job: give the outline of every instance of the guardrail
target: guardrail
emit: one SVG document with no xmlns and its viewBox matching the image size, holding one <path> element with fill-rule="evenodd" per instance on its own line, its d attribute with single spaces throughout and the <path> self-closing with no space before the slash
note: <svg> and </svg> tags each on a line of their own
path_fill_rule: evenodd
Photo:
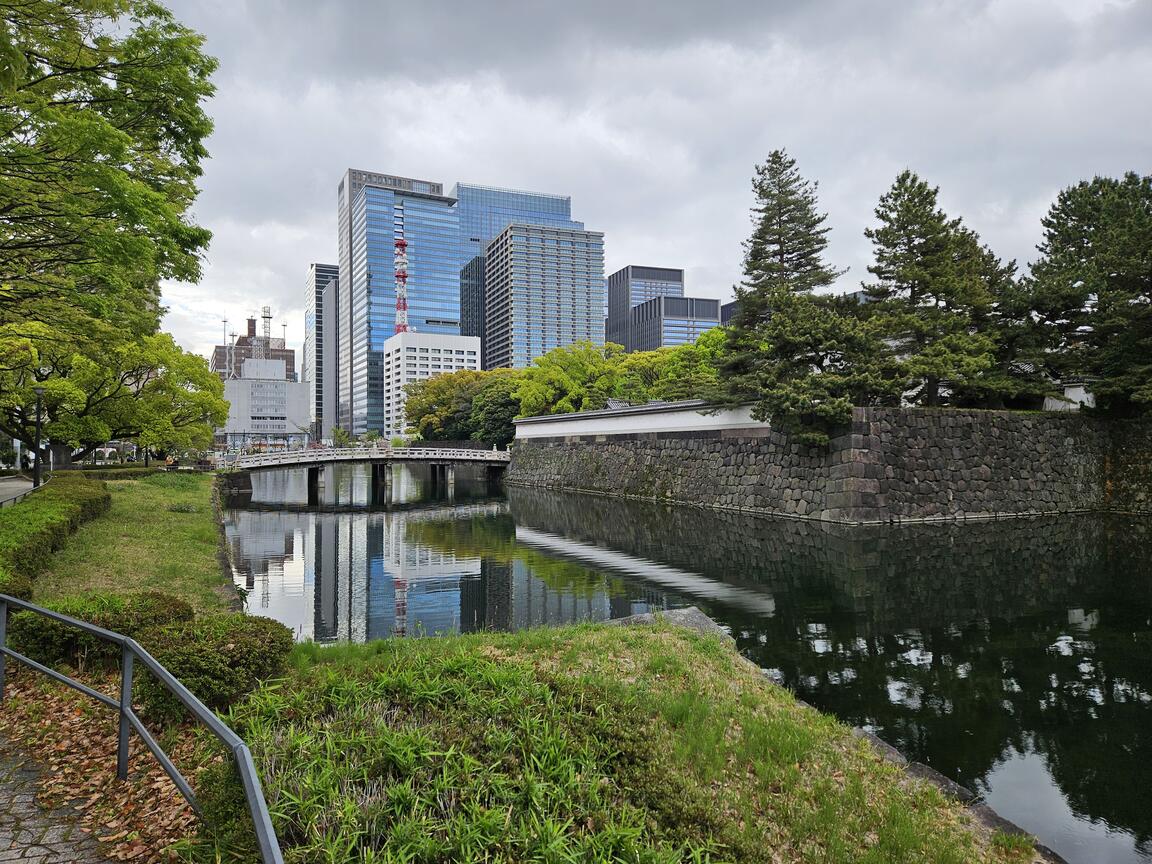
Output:
<svg viewBox="0 0 1152 864">
<path fill-rule="evenodd" d="M 19 493 L 0 500 L 0 508 L 15 504 L 20 502 L 48 483 L 51 478 L 51 476 L 42 480 L 39 487 L 31 487 Z"/>
<path fill-rule="evenodd" d="M 375 460 L 472 462 L 501 464 L 509 462 L 510 455 L 507 451 L 405 447 L 401 448 L 382 447 L 376 448 L 364 448 L 350 447 L 301 450 L 242 456 L 228 463 L 230 467 L 241 468 L 268 467 L 279 465 L 294 465 L 343 461 L 370 461 Z"/>
<path fill-rule="evenodd" d="M 198 816 L 202 813 L 192 788 L 135 713 L 132 703 L 133 673 L 138 661 L 230 750 L 243 786 L 263 864 L 283 864 L 283 860 L 250 751 L 244 741 L 132 638 L 38 606 L 8 595 L 0 594 L 0 704 L 4 700 L 6 661 L 9 657 L 62 683 L 117 711 L 119 716 L 117 760 L 117 777 L 127 779 L 131 730 L 135 730 Z M 29 611 L 76 628 L 122 648 L 120 699 L 115 699 L 9 648 L 5 639 L 9 607 Z"/>
</svg>

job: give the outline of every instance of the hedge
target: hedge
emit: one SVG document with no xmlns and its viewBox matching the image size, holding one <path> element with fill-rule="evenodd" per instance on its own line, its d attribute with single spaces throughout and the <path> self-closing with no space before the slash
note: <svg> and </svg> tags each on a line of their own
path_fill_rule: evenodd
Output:
<svg viewBox="0 0 1152 864">
<path fill-rule="evenodd" d="M 127 596 L 100 593 L 68 598 L 45 604 L 47 608 L 121 634 L 135 638 L 145 631 L 159 626 L 191 621 L 195 615 L 192 606 L 181 599 L 159 592 L 146 592 Z M 32 612 L 20 612 L 12 616 L 9 625 L 9 638 L 15 650 L 44 664 L 52 666 L 63 662 L 79 668 L 114 664 L 122 656 L 120 647 L 71 626 Z"/>
<path fill-rule="evenodd" d="M 165 668 L 212 710 L 224 710 L 252 691 L 261 681 L 281 674 L 294 642 L 292 630 L 272 619 L 238 613 L 206 616 L 192 621 L 152 629 L 141 634 L 137 639 Z M 149 716 L 162 721 L 179 716 L 181 705 L 164 686 L 149 675 L 140 678 L 137 700 Z"/>
<path fill-rule="evenodd" d="M 102 482 L 80 476 L 58 473 L 46 485 L 15 505 L 0 509 L 0 592 L 28 600 L 31 596 L 33 579 L 48 566 L 50 554 L 62 547 L 68 536 L 82 523 L 94 519 L 107 512 L 111 505 L 111 496 Z"/>
</svg>

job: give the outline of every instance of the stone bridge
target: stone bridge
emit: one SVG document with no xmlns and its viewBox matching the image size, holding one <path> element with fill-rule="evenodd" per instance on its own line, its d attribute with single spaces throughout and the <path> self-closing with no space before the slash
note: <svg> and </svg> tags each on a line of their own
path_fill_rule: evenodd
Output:
<svg viewBox="0 0 1152 864">
<path fill-rule="evenodd" d="M 499 480 L 510 461 L 510 453 L 503 451 L 459 448 L 409 447 L 397 448 L 383 446 L 375 447 L 319 448 L 241 456 L 229 465 L 233 468 L 245 472 L 269 469 L 306 468 L 308 472 L 308 502 L 310 506 L 319 505 L 319 486 L 321 470 L 325 467 L 341 463 L 364 463 L 372 466 L 372 501 L 387 500 L 392 465 L 398 463 L 418 463 L 430 466 L 433 485 L 443 485 L 451 492 L 455 482 L 455 468 L 459 465 L 479 465 L 485 468 L 489 481 Z"/>
</svg>

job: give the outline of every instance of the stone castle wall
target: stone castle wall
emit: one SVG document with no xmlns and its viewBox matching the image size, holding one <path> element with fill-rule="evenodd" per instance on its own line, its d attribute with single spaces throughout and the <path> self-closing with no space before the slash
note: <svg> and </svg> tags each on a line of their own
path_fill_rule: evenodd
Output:
<svg viewBox="0 0 1152 864">
<path fill-rule="evenodd" d="M 736 428 L 596 435 L 547 435 L 549 423 L 534 422 L 533 437 L 517 438 L 507 481 L 513 485 L 539 486 L 850 523 L 1004 516 L 1118 509 L 1152 512 L 1152 423 L 1113 423 L 1071 412 L 1033 413 L 1001 411 L 857 408 L 850 428 L 824 448 L 801 446 L 765 423 Z M 563 432 L 564 418 L 556 418 L 555 430 Z"/>
</svg>

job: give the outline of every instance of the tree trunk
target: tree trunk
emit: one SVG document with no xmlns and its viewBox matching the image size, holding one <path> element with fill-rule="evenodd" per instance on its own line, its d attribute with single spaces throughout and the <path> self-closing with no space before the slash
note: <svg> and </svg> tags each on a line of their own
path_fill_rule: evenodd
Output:
<svg viewBox="0 0 1152 864">
<path fill-rule="evenodd" d="M 940 403 L 939 393 L 940 385 L 939 379 L 933 375 L 926 378 L 924 387 L 925 391 L 925 405 L 929 407 L 938 407 Z"/>
</svg>

